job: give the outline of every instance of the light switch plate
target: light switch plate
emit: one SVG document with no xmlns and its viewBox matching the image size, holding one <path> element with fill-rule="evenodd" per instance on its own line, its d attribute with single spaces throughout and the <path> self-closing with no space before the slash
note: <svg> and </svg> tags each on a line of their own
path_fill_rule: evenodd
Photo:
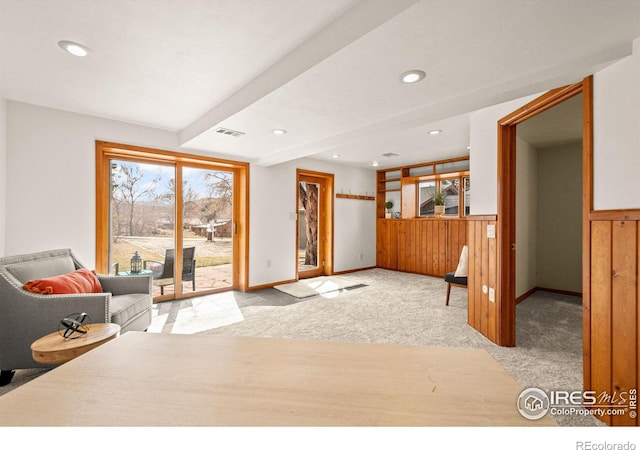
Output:
<svg viewBox="0 0 640 450">
<path fill-rule="evenodd" d="M 496 237 L 495 230 L 495 225 L 487 225 L 487 238 L 494 238 Z"/>
</svg>

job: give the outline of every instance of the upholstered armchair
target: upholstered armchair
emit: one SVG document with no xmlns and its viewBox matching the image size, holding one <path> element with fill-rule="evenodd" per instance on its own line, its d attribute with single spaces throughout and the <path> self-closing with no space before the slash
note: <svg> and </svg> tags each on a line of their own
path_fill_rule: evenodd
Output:
<svg viewBox="0 0 640 450">
<path fill-rule="evenodd" d="M 73 313 L 87 313 L 93 323 L 110 322 L 120 325 L 122 333 L 129 331 L 145 331 L 150 324 L 152 316 L 152 297 L 151 276 L 135 276 L 129 277 L 96 275 L 101 292 L 44 295 L 26 290 L 25 285 L 33 281 L 68 275 L 85 268 L 76 258 L 69 248 L 15 256 L 4 257 L 0 258 L 0 349 L 0 385 L 9 384 L 15 369 L 46 367 L 33 360 L 30 346 L 32 342 L 45 335 L 56 331 L 61 319 Z"/>
</svg>

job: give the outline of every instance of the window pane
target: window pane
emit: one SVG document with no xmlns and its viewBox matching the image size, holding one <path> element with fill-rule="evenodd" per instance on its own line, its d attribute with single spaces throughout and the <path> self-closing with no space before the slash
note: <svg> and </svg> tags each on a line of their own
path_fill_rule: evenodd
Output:
<svg viewBox="0 0 640 450">
<path fill-rule="evenodd" d="M 419 212 L 419 216 L 424 217 L 429 217 L 434 216 L 435 209 L 434 200 L 436 185 L 436 181 L 424 181 L 419 183 L 419 202 L 418 206 Z"/>
<path fill-rule="evenodd" d="M 470 178 L 466 177 L 463 179 L 464 185 L 464 216 L 466 216 L 470 215 Z"/>
<path fill-rule="evenodd" d="M 459 210 L 459 179 L 455 179 L 445 179 L 441 180 L 440 185 L 440 190 L 445 198 L 445 216 L 458 216 Z"/>
<path fill-rule="evenodd" d="M 427 166 L 422 166 L 418 167 L 410 168 L 409 173 L 410 176 L 431 175 L 433 174 L 433 165 L 425 165 Z"/>
<path fill-rule="evenodd" d="M 439 173 L 451 172 L 456 171 L 469 170 L 470 166 L 470 162 L 467 158 L 467 160 L 457 161 L 445 163 L 437 164 L 436 167 L 436 172 Z"/>
<path fill-rule="evenodd" d="M 183 213 L 183 250 L 182 293 L 203 291 L 208 289 L 227 288 L 233 286 L 233 234 L 234 230 L 233 203 L 233 173 L 199 168 L 183 167 L 182 207 Z"/>
<path fill-rule="evenodd" d="M 110 238 L 110 249 L 109 260 L 112 273 L 121 276 L 150 275 L 154 277 L 170 279 L 174 276 L 172 267 L 164 264 L 167 250 L 173 250 L 175 243 L 175 193 L 173 183 L 176 169 L 172 166 L 115 160 L 111 160 Z M 131 267 L 131 261 L 134 256 L 141 258 L 139 267 Z M 160 295 L 161 289 L 154 284 L 153 297 Z"/>
</svg>

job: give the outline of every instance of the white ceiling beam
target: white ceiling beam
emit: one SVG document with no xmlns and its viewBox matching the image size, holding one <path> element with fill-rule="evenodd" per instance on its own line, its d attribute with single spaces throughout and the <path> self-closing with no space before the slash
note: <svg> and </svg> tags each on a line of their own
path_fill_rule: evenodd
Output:
<svg viewBox="0 0 640 450">
<path fill-rule="evenodd" d="M 338 19 L 330 24 L 250 82 L 209 111 L 179 133 L 179 142 L 181 146 L 188 147 L 191 140 L 270 93 L 325 59 L 418 2 L 420 0 L 363 0 Z"/>
</svg>

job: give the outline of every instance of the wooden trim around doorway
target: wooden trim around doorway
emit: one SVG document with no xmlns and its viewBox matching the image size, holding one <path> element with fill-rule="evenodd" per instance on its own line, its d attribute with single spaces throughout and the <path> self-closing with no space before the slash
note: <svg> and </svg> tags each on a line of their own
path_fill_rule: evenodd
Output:
<svg viewBox="0 0 640 450">
<path fill-rule="evenodd" d="M 516 183 L 515 176 L 516 126 L 526 120 L 549 109 L 574 96 L 583 93 L 583 230 L 585 226 L 585 219 L 591 211 L 592 197 L 592 107 L 592 78 L 589 77 L 578 83 L 551 90 L 498 121 L 498 196 L 497 257 L 498 273 L 496 291 L 497 330 L 495 343 L 504 346 L 515 346 L 516 331 L 515 324 L 515 230 L 516 226 L 515 211 L 515 201 Z M 583 254 L 588 254 L 589 248 L 583 240 Z M 584 289 L 586 298 L 588 303 L 588 290 Z"/>
<path fill-rule="evenodd" d="M 319 179 L 323 184 L 325 189 L 321 196 L 321 205 L 324 205 L 324 213 L 321 217 L 320 229 L 325 231 L 319 238 L 323 240 L 319 263 L 323 261 L 323 265 L 320 272 L 321 275 L 333 275 L 334 254 L 333 250 L 334 242 L 334 222 L 333 218 L 334 202 L 334 174 L 319 172 L 303 169 L 297 169 L 296 174 L 296 211 L 297 213 L 299 204 L 298 185 L 301 178 L 308 177 Z M 296 268 L 296 279 L 300 278 L 298 270 L 298 225 L 296 222 L 296 256 L 295 260 Z"/>
</svg>

